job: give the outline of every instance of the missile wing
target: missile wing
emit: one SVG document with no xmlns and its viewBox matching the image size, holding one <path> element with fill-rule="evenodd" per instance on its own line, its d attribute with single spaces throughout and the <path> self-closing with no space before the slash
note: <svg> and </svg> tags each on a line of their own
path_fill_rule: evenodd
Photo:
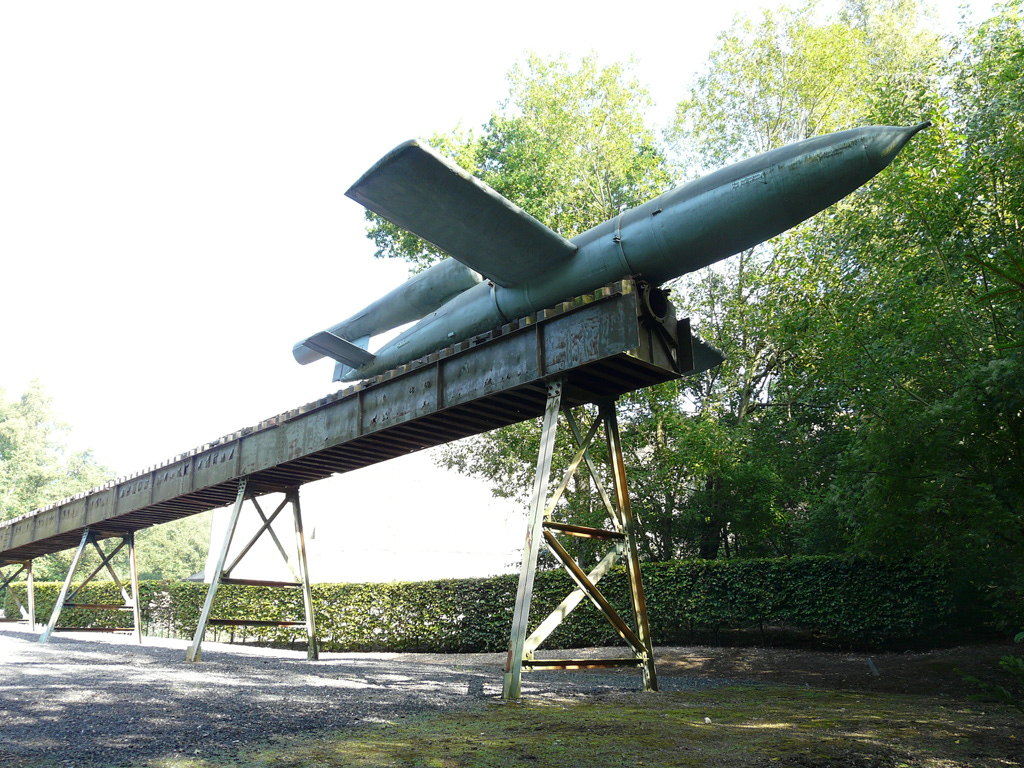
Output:
<svg viewBox="0 0 1024 768">
<path fill-rule="evenodd" d="M 303 365 L 325 356 L 339 361 L 334 380 L 351 380 L 372 376 L 624 277 L 636 276 L 655 286 L 759 244 L 819 212 L 860 187 L 887 166 L 915 134 L 930 124 L 926 122 L 913 126 L 869 126 L 812 138 L 749 158 L 671 190 L 567 241 L 483 183 L 418 141 L 403 143 L 372 167 L 346 194 L 371 210 L 444 250 L 449 256 L 347 320 L 296 344 L 292 353 Z M 418 319 L 417 323 L 372 353 L 362 350 L 370 336 Z M 695 338 L 695 373 L 721 361 L 717 352 Z"/>
<path fill-rule="evenodd" d="M 578 247 L 544 225 L 488 186 L 430 148 L 414 140 L 405 143 L 390 152 L 361 177 L 345 194 L 369 210 L 427 241 L 501 287 L 512 286 L 553 265 L 571 258 Z"/>
</svg>

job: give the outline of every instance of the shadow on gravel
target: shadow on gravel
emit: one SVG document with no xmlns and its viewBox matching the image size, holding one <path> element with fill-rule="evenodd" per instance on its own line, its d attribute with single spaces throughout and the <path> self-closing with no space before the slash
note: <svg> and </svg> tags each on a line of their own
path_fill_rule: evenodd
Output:
<svg viewBox="0 0 1024 768">
<path fill-rule="evenodd" d="M 316 663 L 289 657 L 286 652 L 204 646 L 206 660 L 196 665 L 184 662 L 185 643 L 147 640 L 143 647 L 57 635 L 48 645 L 39 645 L 32 634 L 6 629 L 0 631 L 0 765 L 7 767 L 35 765 L 133 765 L 154 757 L 207 757 L 232 754 L 242 745 L 292 733 L 343 729 L 361 722 L 388 721 L 415 712 L 479 705 L 490 696 L 500 695 L 500 674 L 466 671 L 450 673 L 435 666 L 399 666 L 388 660 L 327 659 Z"/>
<path fill-rule="evenodd" d="M 134 766 L 152 759 L 233 757 L 241 747 L 261 743 L 271 744 L 290 735 L 344 730 L 361 723 L 393 722 L 411 715 L 443 709 L 464 711 L 500 699 L 502 675 L 497 656 L 458 664 L 418 663 L 397 655 L 329 654 L 316 663 L 288 651 L 204 644 L 204 661 L 195 665 L 184 662 L 186 642 L 148 638 L 140 648 L 125 637 L 96 638 L 80 634 L 55 635 L 49 645 L 40 645 L 25 628 L 0 628 L 0 765 L 9 768 L 24 766 Z M 638 688 L 640 677 L 535 673 L 524 680 L 525 697 L 569 697 Z M 678 678 L 667 682 L 670 688 L 693 688 L 699 683 Z"/>
</svg>

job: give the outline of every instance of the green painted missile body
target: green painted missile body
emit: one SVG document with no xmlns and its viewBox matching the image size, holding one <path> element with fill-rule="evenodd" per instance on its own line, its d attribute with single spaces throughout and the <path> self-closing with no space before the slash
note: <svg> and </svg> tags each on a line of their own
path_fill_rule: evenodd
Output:
<svg viewBox="0 0 1024 768">
<path fill-rule="evenodd" d="M 304 364 L 325 354 L 346 365 L 339 378 L 349 380 L 372 376 L 630 275 L 656 286 L 752 247 L 796 225 L 856 190 L 888 165 L 914 135 L 929 123 L 908 127 L 873 126 L 854 129 L 805 140 L 744 160 L 671 190 L 567 241 L 469 174 L 417 142 L 403 144 L 384 157 L 346 193 L 385 218 L 435 244 L 468 269 L 458 272 L 447 258 L 332 330 L 337 343 L 321 355 L 313 336 L 295 345 L 295 358 Z M 407 323 L 410 303 L 403 295 L 416 293 L 417 281 L 430 281 L 434 271 L 440 283 L 449 287 L 415 303 L 421 320 L 372 354 L 361 349 L 348 355 L 349 342 L 382 331 L 395 307 L 402 307 Z M 359 334 L 346 332 L 346 326 L 361 326 Z M 488 279 L 474 284 L 475 272 Z"/>
</svg>

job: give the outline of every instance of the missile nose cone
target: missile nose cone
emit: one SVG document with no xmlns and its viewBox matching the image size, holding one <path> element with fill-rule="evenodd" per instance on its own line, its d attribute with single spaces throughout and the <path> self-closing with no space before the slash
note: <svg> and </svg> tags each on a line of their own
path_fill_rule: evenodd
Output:
<svg viewBox="0 0 1024 768">
<path fill-rule="evenodd" d="M 930 126 L 932 122 L 927 120 L 913 126 L 901 127 L 897 126 L 881 128 L 866 145 L 866 150 L 873 169 L 878 172 L 887 167 L 914 135 Z"/>
</svg>

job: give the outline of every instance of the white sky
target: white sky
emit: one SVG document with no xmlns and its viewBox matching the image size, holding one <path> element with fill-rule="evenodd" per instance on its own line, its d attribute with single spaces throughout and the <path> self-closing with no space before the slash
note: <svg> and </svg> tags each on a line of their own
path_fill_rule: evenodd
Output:
<svg viewBox="0 0 1024 768">
<path fill-rule="evenodd" d="M 71 427 L 74 448 L 92 448 L 99 462 L 126 475 L 332 391 L 330 362 L 299 367 L 289 353 L 294 341 L 339 321 L 405 279 L 405 266 L 373 259 L 360 207 L 342 194 L 382 154 L 406 139 L 483 123 L 508 92 L 504 74 L 531 49 L 542 55 L 597 53 L 605 63 L 638 56 L 637 72 L 658 103 L 653 122 L 663 127 L 708 51 L 735 13 L 756 13 L 761 0 L 719 0 L 713 3 L 516 2 L 509 3 L 173 2 L 0 3 L 0 386 L 11 399 L 38 377 Z M 347 563 L 353 578 L 417 578 L 501 568 L 507 560 L 509 530 L 520 543 L 525 512 L 491 502 L 486 487 L 436 468 L 425 453 L 314 485 L 304 499 L 305 514 L 318 529 L 318 548 L 333 540 L 332 560 Z M 948 26 L 956 20 L 952 2 L 938 5 Z M 362 551 L 379 551 L 383 559 L 361 563 Z M 454 554 L 493 549 L 484 560 Z M 481 532 L 466 531 L 466 521 L 479 521 Z"/>
</svg>

